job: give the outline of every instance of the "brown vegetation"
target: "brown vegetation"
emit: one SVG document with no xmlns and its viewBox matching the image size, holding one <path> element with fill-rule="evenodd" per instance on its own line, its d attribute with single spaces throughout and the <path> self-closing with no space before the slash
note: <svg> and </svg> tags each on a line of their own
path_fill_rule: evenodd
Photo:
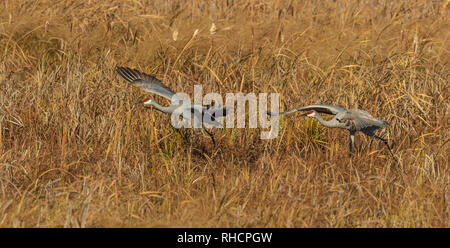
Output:
<svg viewBox="0 0 450 248">
<path fill-rule="evenodd" d="M 449 137 L 450 11 L 449 1 L 281 1 L 57 1 L 5 0 L 0 2 L 0 214 L 0 227 L 155 227 L 159 226 L 182 227 L 450 227 Z M 256 92 L 280 92 L 282 109 L 317 103 L 333 104 L 348 108 L 362 108 L 391 125 L 378 133 L 391 141 L 398 165 L 391 159 L 383 144 L 362 135 L 357 136 L 358 155 L 347 157 L 347 134 L 344 130 L 325 129 L 310 119 L 293 115 L 282 118 L 279 137 L 272 140 L 261 140 L 257 129 L 213 129 L 219 147 L 214 149 L 208 136 L 201 136 L 197 144 L 187 144 L 170 125 L 170 117 L 154 110 L 131 106 L 146 94 L 130 86 L 115 74 L 115 65 L 132 67 L 155 75 L 176 91 L 192 93 L 194 84 L 202 84 L 204 92 Z"/>
</svg>

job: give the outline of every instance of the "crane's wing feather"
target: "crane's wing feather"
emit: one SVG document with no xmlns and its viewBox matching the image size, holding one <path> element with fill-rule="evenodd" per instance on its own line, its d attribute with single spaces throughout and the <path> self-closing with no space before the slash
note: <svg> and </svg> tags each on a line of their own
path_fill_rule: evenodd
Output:
<svg viewBox="0 0 450 248">
<path fill-rule="evenodd" d="M 366 111 L 358 109 L 353 109 L 349 110 L 349 112 L 355 114 L 366 117 L 373 118 L 373 116 L 369 113 Z"/>
<path fill-rule="evenodd" d="M 389 124 L 385 121 L 375 118 L 369 113 L 363 110 L 357 109 L 351 109 L 343 116 L 342 121 L 346 121 L 349 120 L 353 122 L 357 130 L 360 130 L 364 132 L 372 132 L 380 128 L 382 128 L 388 125 Z"/>
<path fill-rule="evenodd" d="M 267 114 L 273 116 L 290 114 L 299 111 L 305 111 L 314 110 L 320 113 L 335 115 L 342 112 L 345 112 L 346 110 L 338 106 L 335 106 L 323 104 L 312 104 L 314 105 L 309 105 L 300 107 L 290 110 L 279 113 L 272 113 L 268 111 L 267 110 Z"/>
<path fill-rule="evenodd" d="M 330 114 L 331 115 L 335 115 L 341 112 L 345 112 L 346 111 L 344 108 L 337 106 L 322 104 L 314 104 L 312 105 L 305 106 L 301 107 L 295 109 L 298 111 L 305 111 L 314 110 L 320 113 Z"/>
<path fill-rule="evenodd" d="M 142 89 L 148 92 L 156 94 L 171 100 L 173 96 L 175 101 L 183 101 L 183 99 L 177 95 L 169 88 L 163 84 L 160 80 L 153 76 L 139 71 L 138 70 L 125 67 L 117 67 L 116 70 L 121 77 L 132 85 Z"/>
</svg>

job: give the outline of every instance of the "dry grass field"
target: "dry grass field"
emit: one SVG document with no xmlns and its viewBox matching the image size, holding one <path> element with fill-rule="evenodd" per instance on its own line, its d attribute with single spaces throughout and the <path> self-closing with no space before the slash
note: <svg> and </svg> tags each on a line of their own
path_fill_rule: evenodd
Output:
<svg viewBox="0 0 450 248">
<path fill-rule="evenodd" d="M 146 1 L 2 0 L 0 4 L 0 153 L 0 227 L 450 227 L 449 113 L 450 109 L 450 5 L 448 0 L 387 1 L 276 0 L 234 1 L 167 0 Z M 383 143 L 360 134 L 356 136 L 358 154 L 348 157 L 348 134 L 345 130 L 324 128 L 312 119 L 295 114 L 281 117 L 279 137 L 271 140 L 260 140 L 260 129 L 212 129 L 217 143 L 216 149 L 207 135 L 202 134 L 196 143 L 188 143 L 170 125 L 170 115 L 132 104 L 148 95 L 165 105 L 169 102 L 158 96 L 151 95 L 129 85 L 116 74 L 115 66 L 127 66 L 155 75 L 176 91 L 192 94 L 194 84 L 203 84 L 203 93 L 280 93 L 280 110 L 317 103 L 364 109 L 376 117 L 388 121 L 390 126 L 376 132 L 391 142 L 397 163 L 390 156 Z"/>
</svg>

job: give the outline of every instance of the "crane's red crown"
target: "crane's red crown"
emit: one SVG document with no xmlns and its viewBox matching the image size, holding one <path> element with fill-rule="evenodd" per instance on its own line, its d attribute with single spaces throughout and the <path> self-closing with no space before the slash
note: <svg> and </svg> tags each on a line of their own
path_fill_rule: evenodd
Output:
<svg viewBox="0 0 450 248">
<path fill-rule="evenodd" d="M 151 99 L 150 98 L 149 96 L 148 96 L 146 96 L 143 101 L 146 102 Z"/>
<path fill-rule="evenodd" d="M 314 111 L 311 110 L 307 111 L 307 114 L 312 114 L 313 112 Z"/>
</svg>

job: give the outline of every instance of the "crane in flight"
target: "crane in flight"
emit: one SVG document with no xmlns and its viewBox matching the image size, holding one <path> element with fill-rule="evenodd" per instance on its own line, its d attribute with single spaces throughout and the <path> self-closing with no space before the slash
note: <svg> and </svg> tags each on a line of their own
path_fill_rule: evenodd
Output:
<svg viewBox="0 0 450 248">
<path fill-rule="evenodd" d="M 174 113 L 176 111 L 181 111 L 186 110 L 192 114 L 187 116 L 181 115 L 189 121 L 193 120 L 196 121 L 202 121 L 201 127 L 211 138 L 215 147 L 216 145 L 213 134 L 205 129 L 203 123 L 218 127 L 223 127 L 216 119 L 225 116 L 227 111 L 226 107 L 205 106 L 188 103 L 184 103 L 184 99 L 182 98 L 161 82 L 160 80 L 153 76 L 127 67 L 118 67 L 116 69 L 117 73 L 126 81 L 132 85 L 137 87 L 147 92 L 159 95 L 167 99 L 172 100 L 172 104 L 169 106 L 162 106 L 148 96 L 144 100 L 135 104 L 142 104 L 147 107 L 153 107 L 162 112 L 170 114 Z M 202 117 L 207 116 L 207 119 Z M 195 128 L 194 133 L 195 135 Z"/>
<path fill-rule="evenodd" d="M 375 118 L 366 111 L 358 109 L 353 109 L 347 110 L 341 107 L 323 104 L 315 104 L 301 107 L 279 113 L 275 113 L 267 112 L 267 114 L 273 116 L 290 114 L 299 111 L 306 111 L 300 115 L 315 118 L 323 125 L 330 128 L 339 128 L 348 130 L 350 137 L 349 146 L 351 155 L 355 149 L 355 143 L 354 141 L 355 133 L 359 131 L 368 136 L 370 136 L 380 140 L 386 145 L 392 157 L 395 159 L 387 140 L 374 134 L 375 130 L 386 127 L 389 124 L 385 121 Z M 319 113 L 334 115 L 334 117 L 328 121 L 323 119 Z"/>
</svg>

